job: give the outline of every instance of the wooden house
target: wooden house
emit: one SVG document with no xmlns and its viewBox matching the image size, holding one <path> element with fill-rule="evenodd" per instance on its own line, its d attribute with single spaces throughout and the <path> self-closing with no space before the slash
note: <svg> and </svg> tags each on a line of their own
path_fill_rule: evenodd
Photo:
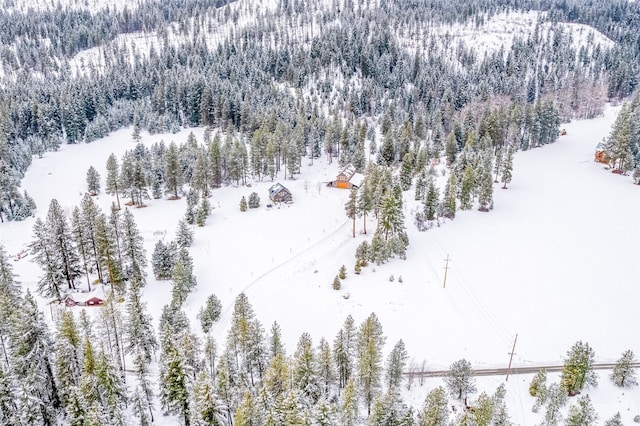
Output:
<svg viewBox="0 0 640 426">
<path fill-rule="evenodd" d="M 362 184 L 364 180 L 364 176 L 356 171 L 355 167 L 351 164 L 347 164 L 338 174 L 334 181 L 329 182 L 328 186 L 339 188 L 351 189 L 352 188 L 359 188 Z"/>
<path fill-rule="evenodd" d="M 596 146 L 595 151 L 594 160 L 599 163 L 608 164 L 609 162 L 609 158 L 606 152 L 605 145 L 605 144 L 601 142 Z"/>
<path fill-rule="evenodd" d="M 269 192 L 269 197 L 273 202 L 278 203 L 283 202 L 288 203 L 293 202 L 292 193 L 280 183 L 277 183 L 270 187 Z"/>
<path fill-rule="evenodd" d="M 110 290 L 104 285 L 97 285 L 89 292 L 71 292 L 66 295 L 64 299 L 64 302 L 67 307 L 80 306 L 101 306 L 110 294 Z"/>
</svg>

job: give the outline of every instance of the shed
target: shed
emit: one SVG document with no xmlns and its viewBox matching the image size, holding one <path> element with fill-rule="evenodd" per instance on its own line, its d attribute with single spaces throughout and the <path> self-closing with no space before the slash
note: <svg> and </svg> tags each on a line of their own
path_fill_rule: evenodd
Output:
<svg viewBox="0 0 640 426">
<path fill-rule="evenodd" d="M 364 175 L 357 173 L 355 168 L 352 164 L 348 164 L 339 172 L 335 180 L 330 182 L 328 186 L 339 188 L 351 189 L 352 188 L 359 188 L 362 184 L 364 180 Z"/>
<path fill-rule="evenodd" d="M 594 160 L 599 163 L 608 164 L 609 162 L 609 158 L 606 152 L 606 148 L 604 143 L 601 142 L 596 145 L 595 151 Z"/>
<path fill-rule="evenodd" d="M 292 202 L 293 200 L 291 192 L 280 183 L 277 183 L 269 188 L 269 198 L 274 202 Z"/>
</svg>

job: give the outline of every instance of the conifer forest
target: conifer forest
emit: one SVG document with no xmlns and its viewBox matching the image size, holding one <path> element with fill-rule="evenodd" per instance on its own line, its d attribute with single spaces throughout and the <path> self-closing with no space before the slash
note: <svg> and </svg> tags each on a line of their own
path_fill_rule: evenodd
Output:
<svg viewBox="0 0 640 426">
<path fill-rule="evenodd" d="M 199 285 L 190 251 L 195 232 L 212 220 L 216 190 L 231 186 L 247 186 L 252 181 L 295 180 L 304 165 L 325 159 L 362 176 L 362 183 L 352 189 L 341 213 L 350 234 L 370 234 L 327 286 L 339 290 L 346 275 L 407 257 L 408 226 L 424 232 L 466 209 L 492 214 L 495 188 L 508 188 L 517 172 L 512 158 L 519 153 L 556 142 L 565 122 L 600 117 L 608 104 L 623 106 L 603 146 L 607 170 L 640 180 L 640 2 L 623 0 L 183 0 L 96 1 L 0 0 L 0 227 L 34 219 L 28 252 L 40 275 L 34 289 L 23 288 L 7 250 L 0 245 L 0 425 L 122 426 L 126 425 L 245 426 L 305 425 L 342 426 L 512 425 L 503 387 L 477 394 L 472 366 L 462 355 L 452 361 L 442 385 L 430 391 L 419 407 L 406 404 L 402 394 L 425 379 L 412 374 L 404 341 L 388 342 L 375 312 L 359 323 L 350 314 L 331 338 L 302 333 L 296 347 L 285 347 L 280 323 L 262 324 L 245 293 L 239 293 L 232 306 L 224 306 L 214 292 L 201 301 L 196 323 L 183 310 L 186 298 Z M 67 145 L 90 144 L 124 128 L 131 128 L 131 148 L 123 154 L 97 158 L 86 172 L 86 193 L 71 211 L 52 198 L 48 205 L 38 205 L 21 184 L 32 161 Z M 622 425 L 620 417 L 599 417 L 588 395 L 578 395 L 583 388 L 597 385 L 593 347 L 579 340 L 566 353 L 559 384 L 547 384 L 547 372 L 540 370 L 530 382 L 531 411 L 544 413 L 544 425 Z M 131 209 L 160 198 L 186 200 L 186 211 L 174 234 L 148 252 Z M 511 33 L 506 44 L 489 39 L 475 44 L 462 35 L 496 21 L 530 25 L 530 30 Z M 141 294 L 150 277 L 171 283 L 171 297 L 160 318 L 152 318 Z M 600 380 L 611 380 L 619 389 L 637 387 L 637 358 L 629 349 Z M 69 308 L 69 294 L 79 288 L 105 288 L 109 295 L 95 315 Z M 180 142 L 141 143 L 141 134 L 174 134 L 189 128 L 205 128 L 203 141 L 193 135 Z M 247 215 L 271 201 L 251 189 L 234 207 Z M 210 332 L 226 308 L 231 311 L 229 327 L 222 339 Z M 105 210 L 93 200 L 102 192 L 114 198 L 111 209 Z M 403 195 L 421 206 L 405 217 Z M 448 170 L 441 189 L 435 164 Z M 377 225 L 367 232 L 367 218 L 375 217 Z M 54 322 L 45 312 L 60 307 Z"/>
</svg>

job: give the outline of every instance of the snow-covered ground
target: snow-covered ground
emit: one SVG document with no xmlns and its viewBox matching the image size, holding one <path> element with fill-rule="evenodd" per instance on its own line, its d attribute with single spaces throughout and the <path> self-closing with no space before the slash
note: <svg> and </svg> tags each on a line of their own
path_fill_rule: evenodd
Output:
<svg viewBox="0 0 640 426">
<path fill-rule="evenodd" d="M 561 362 L 570 346 L 581 339 L 595 349 L 597 362 L 613 362 L 628 348 L 640 355 L 640 288 L 637 281 L 640 276 L 640 196 L 630 177 L 614 175 L 593 161 L 594 146 L 607 135 L 619 108 L 607 108 L 605 117 L 563 125 L 569 133 L 553 145 L 516 154 L 513 181 L 505 191 L 495 184 L 495 209 L 487 214 L 475 210 L 458 213 L 455 219 L 421 234 L 413 224 L 413 189 L 406 193 L 405 221 L 410 240 L 406 261 L 396 259 L 382 266 L 369 265 L 359 277 L 353 273 L 355 247 L 367 237 L 361 234 L 362 218 L 357 223 L 358 236 L 354 239 L 343 207 L 349 192 L 324 186 L 337 175 L 338 163 L 328 164 L 323 157 L 310 166 L 307 158 L 296 180 L 277 179 L 294 193 L 294 205 L 268 209 L 268 188 L 274 183 L 251 181 L 252 187 L 227 187 L 215 190 L 211 201 L 215 208 L 204 228 L 195 228 L 195 241 L 191 250 L 199 286 L 184 303 L 194 329 L 200 329 L 195 316 L 209 294 L 216 294 L 223 303 L 223 316 L 213 329 L 220 345 L 224 342 L 235 297 L 245 291 L 265 329 L 276 320 L 281 326 L 288 351 L 292 353 L 302 332 L 309 332 L 316 344 L 322 336 L 331 342 L 349 313 L 359 325 L 372 311 L 380 318 L 387 341 L 386 351 L 402 338 L 413 360 L 434 369 L 446 369 L 454 361 L 466 357 L 475 367 L 506 366 L 515 334 L 519 334 L 513 366 L 530 366 Z M 119 155 L 134 146 L 129 128 L 90 144 L 63 146 L 59 151 L 34 160 L 22 183 L 38 204 L 38 216 L 45 217 L 51 198 L 56 198 L 68 213 L 81 201 L 87 168 L 92 165 L 105 177 L 105 163 L 110 152 Z M 186 200 L 150 200 L 146 209 L 133 209 L 149 258 L 158 239 L 171 240 L 186 205 Z M 626 425 L 640 410 L 640 392 L 615 390 L 602 371 L 600 386 L 592 392 L 592 400 L 603 421 L 619 410 Z M 531 376 L 513 376 L 508 383 L 509 410 L 515 424 L 530 425 L 541 420 L 543 413 L 531 414 L 532 399 L 526 392 Z M 10 255 L 20 252 L 30 240 L 34 220 L 0 224 L 0 242 Z M 157 323 L 162 306 L 170 301 L 170 282 L 157 282 L 150 276 L 144 290 L 149 312 Z M 13 263 L 23 285 L 33 290 L 40 272 L 29 256 Z M 262 207 L 242 213 L 239 209 L 240 198 L 255 191 L 261 196 Z M 142 142 L 148 145 L 158 140 L 184 142 L 191 129 L 174 135 L 143 135 Z M 418 406 L 439 380 L 433 379 L 406 395 Z M 343 263 L 349 272 L 340 292 L 332 289 L 332 280 Z M 503 378 L 478 378 L 479 389 L 492 392 Z M 106 212 L 114 198 L 101 193 L 97 200 Z M 443 289 L 445 257 L 451 258 L 446 285 Z M 376 220 L 370 217 L 366 226 L 371 236 Z M 201 142 L 203 129 L 192 130 Z"/>
</svg>

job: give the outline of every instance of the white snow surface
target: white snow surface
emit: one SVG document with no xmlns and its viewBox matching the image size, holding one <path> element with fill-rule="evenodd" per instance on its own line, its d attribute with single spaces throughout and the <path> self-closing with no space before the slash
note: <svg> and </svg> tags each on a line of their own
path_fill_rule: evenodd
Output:
<svg viewBox="0 0 640 426">
<path fill-rule="evenodd" d="M 373 312 L 378 316 L 387 339 L 385 352 L 402 338 L 414 363 L 425 361 L 429 369 L 447 369 L 452 362 L 465 357 L 477 368 L 506 366 L 516 333 L 518 337 L 513 366 L 561 364 L 568 349 L 578 340 L 587 341 L 596 352 L 596 362 L 613 362 L 628 348 L 640 355 L 640 285 L 640 220 L 640 196 L 630 177 L 615 175 L 593 160 L 594 148 L 608 133 L 620 107 L 607 107 L 604 117 L 562 125 L 569 132 L 552 145 L 515 154 L 513 181 L 506 190 L 495 184 L 495 208 L 486 214 L 475 210 L 458 212 L 454 220 L 420 233 L 411 221 L 415 207 L 413 188 L 405 193 L 405 221 L 410 241 L 406 260 L 394 259 L 385 265 L 365 267 L 359 277 L 353 273 L 355 247 L 374 233 L 375 218 L 367 218 L 367 235 L 362 235 L 362 218 L 356 222 L 357 237 L 351 237 L 352 223 L 345 217 L 344 206 L 350 191 L 325 187 L 340 171 L 337 162 L 304 159 L 301 174 L 294 180 L 276 179 L 293 192 L 294 204 L 267 209 L 269 181 L 251 181 L 252 187 L 230 186 L 214 190 L 211 202 L 215 208 L 205 227 L 195 229 L 195 243 L 190 249 L 199 285 L 183 305 L 195 330 L 201 330 L 195 316 L 209 294 L 216 294 L 223 304 L 223 315 L 213 330 L 219 345 L 224 343 L 235 298 L 244 291 L 266 330 L 275 320 L 280 324 L 288 353 L 292 353 L 301 334 L 308 331 L 316 345 L 323 336 L 331 342 L 349 313 L 358 325 Z M 111 152 L 119 156 L 134 145 L 128 128 L 90 144 L 66 145 L 33 161 L 22 183 L 38 205 L 38 216 L 45 218 L 50 200 L 55 197 L 69 214 L 84 192 L 86 171 L 92 164 L 105 180 L 105 161 Z M 187 203 L 183 200 L 149 200 L 146 208 L 133 209 L 149 258 L 158 239 L 171 240 Z M 614 388 L 603 370 L 598 387 L 588 392 L 603 422 L 619 410 L 626 425 L 640 412 L 640 391 Z M 535 401 L 527 393 L 530 376 L 515 376 L 507 382 L 509 411 L 516 425 L 533 425 L 541 420 L 545 410 L 536 415 L 529 410 Z M 25 221 L 0 224 L 0 242 L 11 256 L 21 251 L 30 242 L 34 217 Z M 170 302 L 170 281 L 155 281 L 150 270 L 144 297 L 156 327 L 162 306 Z M 13 263 L 20 282 L 35 293 L 35 284 L 41 272 L 29 255 Z M 173 135 L 143 135 L 142 142 L 148 145 L 160 140 L 184 143 L 190 130 L 202 141 L 203 129 L 188 129 Z M 405 396 L 418 408 L 427 393 L 441 382 L 430 378 L 423 387 L 416 386 Z M 239 201 L 255 190 L 261 198 L 261 208 L 240 212 Z M 492 393 L 504 377 L 478 378 L 479 389 Z M 349 272 L 339 292 L 332 289 L 333 279 L 343 263 Z M 106 213 L 114 198 L 103 193 L 96 198 Z M 451 257 L 445 289 L 443 285 L 446 256 Z M 177 424 L 175 418 L 159 416 L 159 424 Z"/>
</svg>

